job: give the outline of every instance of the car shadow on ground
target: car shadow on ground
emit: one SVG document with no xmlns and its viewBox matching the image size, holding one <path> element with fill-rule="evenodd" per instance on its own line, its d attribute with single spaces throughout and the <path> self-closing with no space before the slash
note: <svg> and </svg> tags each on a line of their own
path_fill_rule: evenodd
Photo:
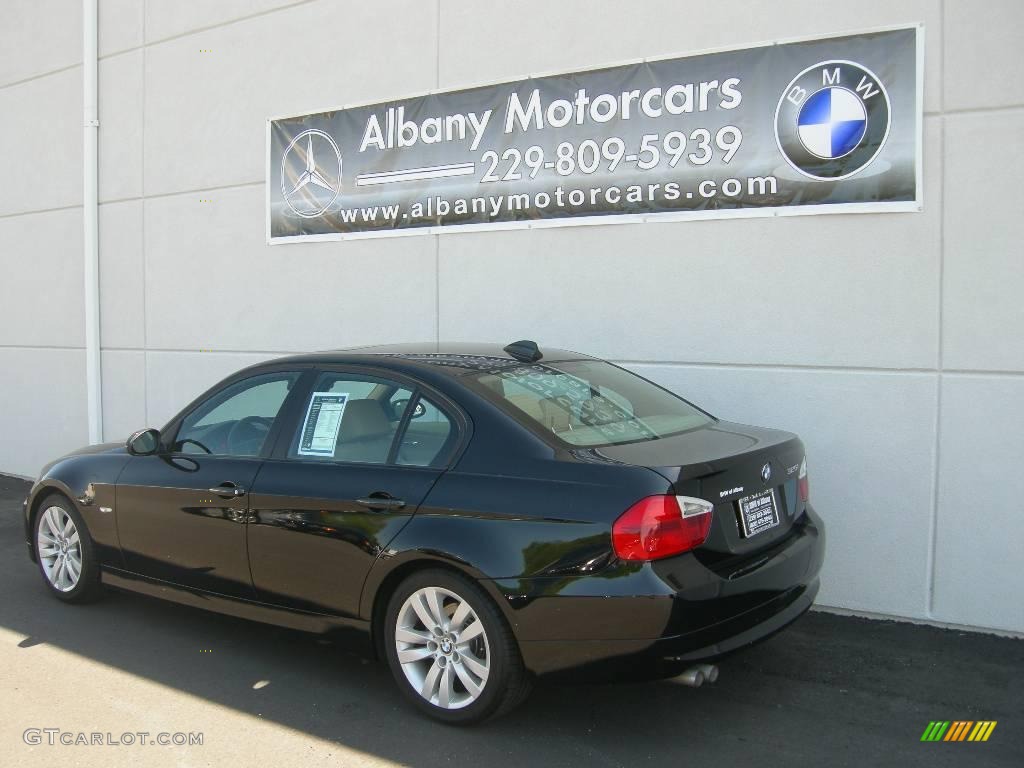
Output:
<svg viewBox="0 0 1024 768">
<path fill-rule="evenodd" d="M 524 706 L 500 720 L 460 731 L 431 722 L 409 709 L 385 667 L 340 641 L 250 622 L 127 593 L 109 592 L 98 604 L 68 607 L 49 595 L 34 564 L 26 556 L 20 520 L 20 500 L 28 486 L 0 478 L 0 567 L 6 594 L 0 604 L 0 625 L 20 635 L 17 653 L 30 653 L 36 645 L 48 644 L 178 690 L 374 756 L 412 766 L 450 765 L 454 762 L 509 766 L 587 763 L 600 766 L 691 762 L 705 758 L 729 764 L 853 765 L 914 764 L 965 765 L 964 745 L 919 743 L 929 720 L 984 719 L 1001 721 L 989 742 L 971 751 L 970 765 L 1019 765 L 1024 749 L 1020 719 L 1020 691 L 1024 689 L 1024 641 L 812 612 L 774 638 L 724 662 L 719 682 L 695 691 L 673 681 L 614 685 L 540 684 Z"/>
</svg>

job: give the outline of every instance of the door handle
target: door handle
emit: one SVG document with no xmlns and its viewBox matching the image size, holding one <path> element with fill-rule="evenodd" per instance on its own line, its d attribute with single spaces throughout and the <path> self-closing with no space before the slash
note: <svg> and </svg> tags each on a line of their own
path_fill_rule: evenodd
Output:
<svg viewBox="0 0 1024 768">
<path fill-rule="evenodd" d="M 220 496 L 233 497 L 237 498 L 245 495 L 246 493 L 245 489 L 235 485 L 226 483 L 219 486 L 207 489 L 209 492 Z"/>
<path fill-rule="evenodd" d="M 371 494 L 365 498 L 360 498 L 356 500 L 357 503 L 370 509 L 378 511 L 393 510 L 398 510 L 404 508 L 405 504 L 404 500 L 392 497 L 388 494 L 380 492 Z"/>
</svg>

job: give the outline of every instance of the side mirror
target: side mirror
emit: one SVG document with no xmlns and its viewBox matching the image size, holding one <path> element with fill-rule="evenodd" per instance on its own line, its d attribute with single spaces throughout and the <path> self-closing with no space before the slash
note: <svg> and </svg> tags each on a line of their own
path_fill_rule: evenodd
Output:
<svg viewBox="0 0 1024 768">
<path fill-rule="evenodd" d="M 160 441 L 160 434 L 158 430 L 153 428 L 147 428 L 133 433 L 127 440 L 126 445 L 128 452 L 133 455 L 141 456 L 152 455 L 156 453 L 159 447 Z"/>
</svg>

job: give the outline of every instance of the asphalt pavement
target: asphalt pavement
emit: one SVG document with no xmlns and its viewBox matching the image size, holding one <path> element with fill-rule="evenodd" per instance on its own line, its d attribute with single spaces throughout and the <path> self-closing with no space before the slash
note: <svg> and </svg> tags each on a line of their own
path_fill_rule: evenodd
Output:
<svg viewBox="0 0 1024 768">
<path fill-rule="evenodd" d="M 539 684 L 524 706 L 502 719 L 471 729 L 456 729 L 429 722 L 406 706 L 385 667 L 334 641 L 116 591 L 92 606 L 65 606 L 47 593 L 37 567 L 25 556 L 20 505 L 29 484 L 0 475 L 0 575 L 4 591 L 0 606 L 0 765 L 277 766 L 300 765 L 514 767 L 550 765 L 623 766 L 645 765 L 802 766 L 1024 766 L 1024 640 L 902 623 L 810 612 L 782 634 L 723 663 L 719 682 L 694 691 L 674 681 L 607 685 Z M 920 742 L 925 727 L 933 720 L 994 720 L 998 723 L 986 743 Z M 202 733 L 202 745 L 151 745 L 157 734 Z M 112 743 L 144 731 L 132 744 L 60 744 L 61 738 L 81 742 L 80 732 Z M 39 729 L 39 744 L 26 744 L 27 729 Z"/>
</svg>

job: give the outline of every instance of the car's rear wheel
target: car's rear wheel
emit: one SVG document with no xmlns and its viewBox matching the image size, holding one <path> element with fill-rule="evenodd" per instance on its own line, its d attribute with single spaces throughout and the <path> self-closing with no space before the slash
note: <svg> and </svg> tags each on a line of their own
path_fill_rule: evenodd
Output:
<svg viewBox="0 0 1024 768">
<path fill-rule="evenodd" d="M 96 597 L 100 590 L 99 569 L 91 537 L 85 524 L 74 505 L 61 495 L 51 495 L 42 501 L 35 522 L 35 541 L 37 558 L 43 578 L 52 593 L 62 601 L 74 603 L 86 602 Z"/>
<path fill-rule="evenodd" d="M 529 692 L 532 682 L 523 665 L 516 641 L 503 617 L 487 594 L 471 580 L 447 571 L 433 569 L 415 573 L 402 582 L 391 597 L 385 617 L 385 649 L 390 667 L 397 684 L 418 709 L 439 720 L 453 724 L 471 724 L 508 711 L 522 701 Z"/>
</svg>

